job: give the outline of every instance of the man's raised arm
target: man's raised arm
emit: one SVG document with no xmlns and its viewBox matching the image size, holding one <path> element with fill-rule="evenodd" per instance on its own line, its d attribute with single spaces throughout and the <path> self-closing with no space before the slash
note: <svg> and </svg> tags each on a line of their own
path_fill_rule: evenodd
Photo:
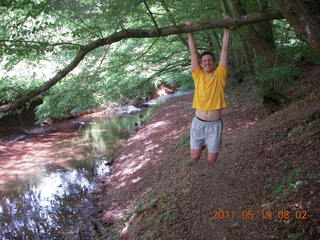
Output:
<svg viewBox="0 0 320 240">
<path fill-rule="evenodd" d="M 220 59 L 219 64 L 220 64 L 227 68 L 228 66 L 228 58 L 229 44 L 229 40 L 230 30 L 226 28 L 224 30 L 223 43 L 220 55 Z M 224 19 L 230 18 L 229 16 L 225 16 Z"/>
<path fill-rule="evenodd" d="M 194 37 L 194 35 L 191 31 L 189 34 L 188 32 L 188 41 L 189 49 L 191 56 L 191 63 L 192 71 L 193 71 L 200 66 L 199 65 L 197 49 Z M 185 23 L 188 25 L 189 25 L 193 24 L 190 22 Z"/>
</svg>

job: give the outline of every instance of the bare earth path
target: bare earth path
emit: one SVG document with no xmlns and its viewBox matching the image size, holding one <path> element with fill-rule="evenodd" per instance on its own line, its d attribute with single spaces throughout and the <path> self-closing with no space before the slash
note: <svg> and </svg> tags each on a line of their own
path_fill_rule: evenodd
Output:
<svg viewBox="0 0 320 240">
<path fill-rule="evenodd" d="M 186 138 L 184 143 L 180 148 L 182 155 L 176 156 L 170 150 L 179 140 L 188 134 L 194 111 L 191 107 L 193 94 L 172 99 L 163 104 L 149 122 L 124 144 L 115 160 L 111 176 L 104 179 L 104 189 L 102 193 L 105 198 L 100 209 L 104 209 L 103 216 L 105 222 L 113 222 L 115 217 L 126 209 L 130 210 L 135 202 L 159 185 L 163 188 L 160 192 L 174 192 L 179 191 L 180 185 L 186 182 L 187 188 L 179 200 L 179 209 L 176 230 L 182 234 L 179 238 L 174 232 L 167 237 L 171 239 L 227 239 L 229 228 L 239 228 L 239 224 L 252 225 L 256 219 L 246 220 L 236 219 L 242 214 L 242 210 L 251 210 L 255 203 L 251 196 L 257 183 L 254 181 L 255 175 L 251 171 L 240 167 L 237 153 L 233 151 L 233 145 L 239 145 L 237 138 L 239 132 L 244 131 L 253 126 L 259 116 L 265 116 L 260 105 L 250 104 L 248 99 L 243 99 L 241 103 L 232 103 L 229 99 L 229 107 L 223 113 L 224 125 L 224 135 L 223 150 L 217 163 L 213 166 L 207 164 L 204 153 L 200 161 L 192 163 L 189 159 L 188 139 Z M 212 220 L 212 211 L 221 209 L 230 212 L 230 219 L 222 219 Z M 176 181 L 178 186 L 166 182 L 172 175 L 176 175 L 170 180 Z M 186 165 L 184 171 L 176 171 L 180 166 Z M 192 226 L 188 225 L 192 218 Z"/>
<path fill-rule="evenodd" d="M 119 231 L 122 238 L 135 239 L 189 240 L 266 239 L 282 239 L 276 235 L 276 222 L 262 217 L 262 203 L 266 201 L 264 187 L 267 183 L 267 179 L 277 168 L 281 169 L 282 160 L 273 161 L 273 154 L 279 143 L 276 132 L 291 126 L 289 122 L 282 122 L 273 133 L 273 126 L 278 123 L 277 115 L 266 121 L 262 120 L 267 117 L 260 103 L 253 103 L 247 93 L 249 89 L 242 89 L 228 98 L 229 106 L 223 113 L 224 126 L 222 151 L 218 161 L 215 165 L 207 165 L 204 152 L 199 161 L 193 162 L 189 157 L 189 144 L 188 134 L 194 112 L 191 108 L 192 94 L 172 99 L 161 105 L 152 118 L 133 136 L 124 142 L 115 159 L 111 175 L 103 178 L 100 190 L 95 195 L 97 206 L 96 216 L 102 221 L 104 226 L 109 227 L 108 232 L 103 239 Z M 310 108 L 304 115 L 311 116 L 315 111 L 319 111 L 319 104 L 315 104 L 314 109 Z M 291 117 L 291 125 L 299 122 L 298 118 Z M 315 169 L 319 169 L 319 163 L 315 162 Z M 218 216 L 215 211 L 223 210 Z M 315 139 L 320 138 L 316 135 Z"/>
</svg>

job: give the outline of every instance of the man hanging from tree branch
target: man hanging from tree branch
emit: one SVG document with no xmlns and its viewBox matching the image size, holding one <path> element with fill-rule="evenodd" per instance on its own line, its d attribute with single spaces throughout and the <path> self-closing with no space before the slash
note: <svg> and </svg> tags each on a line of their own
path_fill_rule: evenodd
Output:
<svg viewBox="0 0 320 240">
<path fill-rule="evenodd" d="M 200 158 L 201 152 L 205 145 L 207 146 L 207 159 L 209 164 L 214 164 L 217 160 L 221 145 L 223 123 L 221 117 L 221 109 L 225 108 L 226 104 L 224 94 L 228 72 L 228 57 L 229 35 L 229 29 L 224 29 L 223 44 L 218 65 L 216 69 L 214 68 L 216 60 L 214 54 L 210 52 L 203 52 L 198 59 L 197 49 L 193 33 L 188 33 L 188 41 L 191 58 L 192 76 L 194 81 L 195 89 L 193 103 L 192 107 L 196 109 L 195 116 L 192 121 L 192 125 L 190 131 L 190 139 L 191 157 L 194 161 Z M 192 25 L 191 21 L 185 24 Z M 226 16 L 223 18 L 226 19 L 230 17 Z"/>
</svg>

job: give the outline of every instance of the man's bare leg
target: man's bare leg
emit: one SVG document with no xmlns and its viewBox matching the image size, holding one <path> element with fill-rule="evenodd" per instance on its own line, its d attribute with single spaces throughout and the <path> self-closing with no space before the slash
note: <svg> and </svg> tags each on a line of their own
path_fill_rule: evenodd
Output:
<svg viewBox="0 0 320 240">
<path fill-rule="evenodd" d="M 190 149 L 191 151 L 191 159 L 194 160 L 198 160 L 199 159 L 201 155 L 201 151 L 203 150 L 199 149 Z"/>
<path fill-rule="evenodd" d="M 218 155 L 220 153 L 216 152 L 218 153 L 214 153 L 208 152 L 207 157 L 208 162 L 209 164 L 213 164 L 217 161 Z"/>
</svg>

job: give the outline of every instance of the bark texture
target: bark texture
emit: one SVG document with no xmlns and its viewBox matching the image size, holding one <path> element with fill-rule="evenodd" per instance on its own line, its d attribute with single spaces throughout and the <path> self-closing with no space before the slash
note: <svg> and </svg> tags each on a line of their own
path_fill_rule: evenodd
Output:
<svg viewBox="0 0 320 240">
<path fill-rule="evenodd" d="M 275 47 L 271 25 L 269 21 L 264 21 L 257 24 L 252 25 L 248 26 L 248 30 L 242 29 L 238 30 L 239 34 L 257 51 L 257 53 L 265 58 L 270 66 L 274 66 L 276 60 Z M 235 15 L 237 17 L 245 16 L 246 14 L 241 4 L 240 0 L 231 0 L 231 4 Z"/>
<path fill-rule="evenodd" d="M 320 55 L 320 24 L 319 17 L 314 9 L 308 8 L 311 6 L 310 1 L 306 3 L 300 0 L 272 0 L 274 4 L 278 7 L 282 14 L 293 28 L 297 36 L 301 38 L 303 41 L 307 42 L 312 49 Z M 319 1 L 313 1 L 319 7 Z"/>
</svg>

